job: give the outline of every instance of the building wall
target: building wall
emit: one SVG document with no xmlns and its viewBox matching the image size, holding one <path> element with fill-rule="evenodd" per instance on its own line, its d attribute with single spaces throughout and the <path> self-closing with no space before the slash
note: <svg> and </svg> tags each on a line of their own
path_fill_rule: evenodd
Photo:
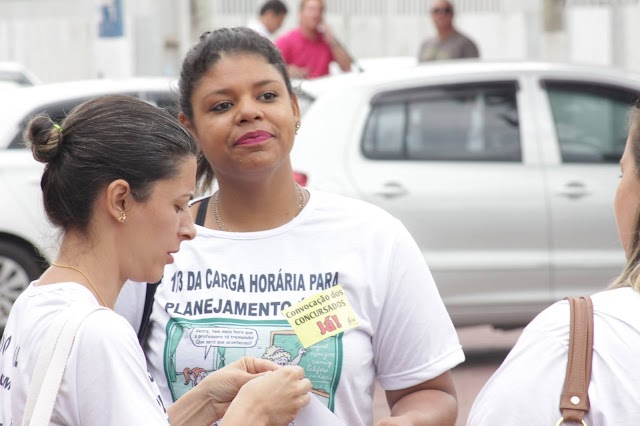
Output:
<svg viewBox="0 0 640 426">
<path fill-rule="evenodd" d="M 181 58 L 202 32 L 216 27 L 244 25 L 255 16 L 263 0 L 0 0 L 0 61 L 18 61 L 32 69 L 44 82 L 96 77 L 126 77 L 136 75 L 177 75 Z M 591 63 L 616 66 L 640 71 L 640 52 L 634 47 L 639 35 L 640 7 L 637 0 L 455 0 L 457 27 L 477 42 L 483 59 L 534 59 Z M 327 7 L 326 20 L 355 59 L 385 56 L 415 56 L 422 39 L 436 34 L 429 18 L 429 0 L 325 0 Z M 100 7 L 121 2 L 123 17 L 123 35 L 114 37 L 99 37 Z M 296 26 L 299 0 L 285 0 L 290 12 L 280 33 Z"/>
</svg>

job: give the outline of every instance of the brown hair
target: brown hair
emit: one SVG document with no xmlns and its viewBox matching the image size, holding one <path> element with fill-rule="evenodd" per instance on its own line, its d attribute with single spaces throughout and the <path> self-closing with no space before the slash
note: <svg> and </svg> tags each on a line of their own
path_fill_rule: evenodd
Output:
<svg viewBox="0 0 640 426">
<path fill-rule="evenodd" d="M 89 100 L 73 109 L 60 125 L 55 124 L 48 116 L 40 115 L 31 119 L 24 132 L 24 139 L 36 160 L 46 164 L 41 180 L 45 211 L 51 223 L 65 230 L 74 228 L 86 233 L 91 217 L 94 203 L 100 191 L 114 180 L 123 179 L 129 183 L 134 197 L 141 202 L 151 195 L 153 185 L 156 181 L 173 177 L 178 173 L 179 164 L 189 156 L 196 156 L 197 145 L 187 130 L 167 112 L 136 98 L 120 95 L 110 95 Z"/>
</svg>

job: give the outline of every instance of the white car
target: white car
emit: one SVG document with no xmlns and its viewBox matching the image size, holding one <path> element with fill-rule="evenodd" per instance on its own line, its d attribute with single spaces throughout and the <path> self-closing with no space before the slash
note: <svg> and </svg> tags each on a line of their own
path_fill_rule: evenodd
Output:
<svg viewBox="0 0 640 426">
<path fill-rule="evenodd" d="M 545 63 L 457 61 L 400 68 L 389 72 L 368 72 L 334 76 L 301 83 L 308 104 L 291 157 L 296 175 L 309 186 L 365 200 L 384 208 L 402 221 L 414 237 L 432 271 L 441 294 L 456 326 L 487 323 L 506 328 L 524 325 L 549 304 L 570 295 L 588 294 L 603 289 L 621 271 L 625 258 L 617 237 L 612 202 L 620 171 L 618 163 L 625 145 L 627 112 L 640 90 L 640 76 L 610 69 Z"/>
<path fill-rule="evenodd" d="M 0 89 L 19 86 L 23 87 L 36 85 L 41 83 L 40 79 L 34 74 L 22 65 L 15 62 L 0 62 Z"/>
<path fill-rule="evenodd" d="M 94 80 L 53 84 L 44 84 L 31 87 L 8 89 L 2 93 L 0 104 L 0 196 L 3 206 L 0 210 L 0 330 L 4 326 L 11 306 L 17 297 L 31 281 L 39 276 L 57 251 L 57 233 L 47 222 L 42 203 L 40 181 L 43 165 L 35 161 L 30 153 L 22 143 L 22 132 L 30 117 L 40 113 L 47 113 L 57 122 L 61 122 L 68 112 L 83 101 L 97 96 L 109 94 L 124 94 L 142 98 L 148 102 L 176 113 L 177 87 L 173 81 L 165 78 L 138 78 L 119 81 L 111 80 Z"/>
</svg>

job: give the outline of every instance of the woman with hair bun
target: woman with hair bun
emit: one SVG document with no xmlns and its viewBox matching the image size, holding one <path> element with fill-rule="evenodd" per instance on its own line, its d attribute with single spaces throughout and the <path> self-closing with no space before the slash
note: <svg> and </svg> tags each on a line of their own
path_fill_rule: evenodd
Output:
<svg viewBox="0 0 640 426">
<path fill-rule="evenodd" d="M 24 419 L 27 397 L 40 352 L 53 324 L 75 309 L 103 306 L 84 318 L 75 336 L 50 419 L 50 425 L 168 425 L 208 425 L 225 416 L 222 425 L 278 425 L 288 422 L 309 399 L 310 384 L 299 367 L 280 368 L 269 361 L 245 357 L 207 377 L 182 400 L 165 411 L 156 383 L 147 370 L 145 358 L 135 333 L 127 321 L 111 310 L 126 279 L 157 282 L 184 240 L 194 239 L 195 229 L 188 207 L 195 191 L 197 145 L 184 127 L 166 112 L 135 98 L 124 96 L 107 96 L 88 101 L 74 109 L 59 126 L 43 115 L 33 118 L 25 130 L 25 138 L 36 160 L 46 164 L 41 183 L 44 205 L 49 220 L 63 231 L 59 253 L 46 271 L 24 291 L 12 307 L 0 346 L 0 425 L 32 424 Z"/>
</svg>

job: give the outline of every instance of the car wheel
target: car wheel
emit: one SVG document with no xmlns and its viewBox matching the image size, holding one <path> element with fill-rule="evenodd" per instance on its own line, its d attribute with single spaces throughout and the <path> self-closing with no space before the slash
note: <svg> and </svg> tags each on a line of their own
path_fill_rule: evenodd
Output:
<svg viewBox="0 0 640 426">
<path fill-rule="evenodd" d="M 16 299 L 26 288 L 32 280 L 37 279 L 42 272 L 41 262 L 29 250 L 19 245 L 5 241 L 0 241 L 0 329 L 4 328 L 10 311 Z"/>
</svg>

